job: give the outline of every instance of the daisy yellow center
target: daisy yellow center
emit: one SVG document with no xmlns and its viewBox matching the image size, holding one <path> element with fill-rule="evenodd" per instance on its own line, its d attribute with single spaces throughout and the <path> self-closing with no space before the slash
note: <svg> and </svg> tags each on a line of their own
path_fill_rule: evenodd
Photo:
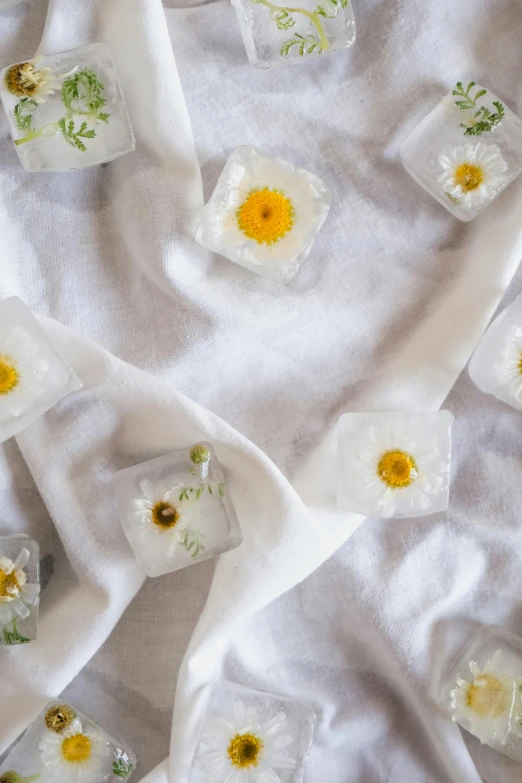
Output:
<svg viewBox="0 0 522 783">
<path fill-rule="evenodd" d="M 179 520 L 180 514 L 170 503 L 163 501 L 159 501 L 153 506 L 152 513 L 152 519 L 153 523 L 164 529 L 168 529 L 174 527 Z"/>
<path fill-rule="evenodd" d="M 455 168 L 454 178 L 455 184 L 461 187 L 462 191 L 465 193 L 475 190 L 483 183 L 484 177 L 484 173 L 481 167 L 470 163 L 464 163 Z"/>
<path fill-rule="evenodd" d="M 293 225 L 294 209 L 291 201 L 279 191 L 267 188 L 252 190 L 237 212 L 237 217 L 239 228 L 249 239 L 253 239 L 260 244 L 274 244 L 283 238 L 291 229 Z"/>
<path fill-rule="evenodd" d="M 16 596 L 18 592 L 19 588 L 19 584 L 13 571 L 7 575 L 4 571 L 0 570 L 0 597 L 5 598 L 11 598 Z"/>
<path fill-rule="evenodd" d="M 25 63 L 13 66 L 6 71 L 5 83 L 8 90 L 12 95 L 31 97 L 45 80 L 45 75 L 40 71 L 31 63 Z"/>
<path fill-rule="evenodd" d="M 507 706 L 507 697 L 509 696 L 503 684 L 494 676 L 490 674 L 483 674 L 478 676 L 468 688 L 466 692 L 466 700 L 467 706 L 481 717 L 495 718 L 502 714 L 505 710 Z"/>
<path fill-rule="evenodd" d="M 249 733 L 237 734 L 232 738 L 228 748 L 228 755 L 233 766 L 239 769 L 247 769 L 258 766 L 259 761 L 259 756 L 264 746 L 263 741 L 256 735 Z"/>
<path fill-rule="evenodd" d="M 383 483 L 393 489 L 408 487 L 414 480 L 416 476 L 417 466 L 413 457 L 400 450 L 392 450 L 384 453 L 380 458 L 377 465 L 377 474 Z"/>
<path fill-rule="evenodd" d="M 63 740 L 61 747 L 62 756 L 67 763 L 82 763 L 88 760 L 92 754 L 92 742 L 89 737 L 83 734 L 77 734 Z"/>
<path fill-rule="evenodd" d="M 520 374 L 522 375 L 522 351 L 521 351 L 519 356 L 519 360 L 517 364 L 517 367 Z"/>
<path fill-rule="evenodd" d="M 0 356 L 0 395 L 5 395 L 10 393 L 18 385 L 20 378 L 19 373 L 11 359 L 5 356 Z"/>
</svg>

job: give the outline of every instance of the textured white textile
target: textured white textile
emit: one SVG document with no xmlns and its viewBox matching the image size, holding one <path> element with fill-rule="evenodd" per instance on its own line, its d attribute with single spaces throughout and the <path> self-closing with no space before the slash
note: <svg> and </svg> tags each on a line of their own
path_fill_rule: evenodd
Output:
<svg viewBox="0 0 522 783">
<path fill-rule="evenodd" d="M 361 520 L 335 511 L 335 425 L 340 412 L 351 409 L 436 409 L 442 404 L 501 298 L 522 255 L 522 180 L 514 184 L 474 223 L 462 226 L 413 184 L 397 160 L 400 141 L 457 78 L 478 78 L 521 114 L 522 102 L 515 80 L 521 64 L 522 11 L 517 0 L 450 3 L 370 2 L 355 7 L 360 36 L 352 51 L 290 69 L 261 73 L 248 67 L 233 12 L 226 0 L 191 9 L 161 8 L 159 0 L 60 0 L 34 1 L 0 14 L 0 67 L 33 54 L 37 48 L 53 52 L 101 38 L 113 48 L 138 140 L 137 152 L 105 167 L 66 175 L 30 175 L 20 170 L 4 118 L 0 116 L 0 294 L 19 294 L 33 309 L 67 325 L 72 331 L 45 319 L 44 324 L 87 384 L 17 439 L 32 480 L 13 442 L 6 445 L 1 487 L 6 529 L 33 532 L 43 543 L 46 579 L 39 641 L 26 648 L 0 652 L 0 694 L 10 713 L 0 711 L 0 751 L 6 748 L 44 703 L 72 680 L 105 639 L 144 579 L 117 523 L 110 484 L 114 470 L 204 437 L 217 442 L 246 538 L 241 548 L 219 558 L 206 605 L 180 670 L 170 762 L 146 781 L 186 783 L 206 685 L 221 674 L 245 684 L 312 700 L 322 721 L 307 772 L 307 783 L 406 781 L 515 781 L 517 766 L 469 742 L 473 761 L 460 734 L 429 699 L 452 621 L 515 620 L 520 600 L 518 414 L 476 392 L 464 378 L 445 405 L 459 416 L 451 512 L 422 521 L 368 522 L 329 560 Z M 334 205 L 311 255 L 294 282 L 282 289 L 218 258 L 213 259 L 187 237 L 203 195 L 188 115 L 208 196 L 230 151 L 239 143 L 253 143 L 310 169 L 333 188 Z M 87 712 L 127 738 L 142 759 L 141 773 L 161 759 L 179 660 L 205 598 L 214 565 L 206 563 L 146 585 L 106 645 L 67 692 Z M 46 518 L 39 494 L 45 503 L 59 536 Z"/>
</svg>

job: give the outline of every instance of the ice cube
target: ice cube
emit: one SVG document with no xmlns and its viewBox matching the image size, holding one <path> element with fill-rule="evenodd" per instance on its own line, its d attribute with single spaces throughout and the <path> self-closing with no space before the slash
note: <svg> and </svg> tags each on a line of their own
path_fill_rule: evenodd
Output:
<svg viewBox="0 0 522 783">
<path fill-rule="evenodd" d="M 134 149 L 135 139 L 111 52 L 105 44 L 96 43 L 60 54 L 41 56 L 33 60 L 8 67 L 0 73 L 0 96 L 9 119 L 13 139 L 22 165 L 29 171 L 62 171 L 82 168 L 110 161 Z"/>
<path fill-rule="evenodd" d="M 224 475 L 212 446 L 208 443 L 201 443 L 188 448 L 168 454 L 120 471 L 115 476 L 115 490 L 120 518 L 126 535 L 137 559 L 143 566 L 149 576 L 153 577 L 174 571 L 239 546 L 242 536 Z"/>
<path fill-rule="evenodd" d="M 522 121 L 490 91 L 473 82 L 463 84 L 459 82 L 415 128 L 401 145 L 401 157 L 406 170 L 439 202 L 463 222 L 472 220 L 517 177 L 522 169 Z"/>
<path fill-rule="evenodd" d="M 350 0 L 303 0 L 290 6 L 275 4 L 269 0 L 232 0 L 238 19 L 248 58 L 251 64 L 264 68 L 268 68 L 287 63 L 296 63 L 348 48 L 354 43 L 356 35 L 355 21 Z"/>
<path fill-rule="evenodd" d="M 11 536 L 0 536 L 0 645 L 13 646 L 29 642 L 37 638 L 39 596 L 40 590 L 39 567 L 39 547 L 36 541 L 24 535 L 15 535 Z"/>
</svg>

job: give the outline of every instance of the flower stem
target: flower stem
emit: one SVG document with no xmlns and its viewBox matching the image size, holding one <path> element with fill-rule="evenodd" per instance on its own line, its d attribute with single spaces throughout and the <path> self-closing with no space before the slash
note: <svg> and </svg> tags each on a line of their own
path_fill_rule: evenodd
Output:
<svg viewBox="0 0 522 783">
<path fill-rule="evenodd" d="M 296 7 L 285 7 L 276 5 L 270 2 L 270 0 L 257 0 L 258 3 L 263 5 L 271 10 L 277 11 L 281 11 L 289 13 L 299 13 L 307 17 L 315 27 L 319 36 L 321 49 L 325 51 L 329 49 L 330 45 L 321 22 L 320 15 L 316 12 L 310 12 L 305 9 Z"/>
<path fill-rule="evenodd" d="M 25 783 L 33 783 L 33 781 L 36 781 L 41 775 L 41 773 L 38 773 L 34 775 L 29 777 L 24 778 Z"/>
<path fill-rule="evenodd" d="M 49 123 L 44 126 L 38 130 L 32 132 L 26 136 L 20 139 L 15 140 L 14 143 L 18 146 L 29 142 L 41 137 L 45 135 L 45 131 L 49 128 L 53 127 L 57 129 L 59 128 L 58 123 Z"/>
</svg>

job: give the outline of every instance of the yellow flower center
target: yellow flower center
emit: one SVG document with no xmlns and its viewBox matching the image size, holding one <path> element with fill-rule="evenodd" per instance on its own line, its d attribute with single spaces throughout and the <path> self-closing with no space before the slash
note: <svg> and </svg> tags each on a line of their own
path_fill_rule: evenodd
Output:
<svg viewBox="0 0 522 783">
<path fill-rule="evenodd" d="M 249 239 L 253 239 L 260 244 L 274 244 L 284 237 L 292 228 L 294 215 L 294 209 L 291 201 L 280 192 L 266 188 L 253 190 L 239 209 L 237 213 L 237 217 L 239 228 Z"/>
<path fill-rule="evenodd" d="M 456 185 L 461 187 L 462 191 L 465 193 L 475 190 L 481 185 L 484 179 L 484 173 L 481 167 L 470 163 L 463 163 L 456 168 L 454 175 L 454 180 Z"/>
<path fill-rule="evenodd" d="M 14 95 L 31 97 L 45 80 L 45 74 L 37 69 L 32 63 L 24 63 L 15 65 L 8 69 L 5 76 L 5 82 L 7 90 Z"/>
<path fill-rule="evenodd" d="M 92 743 L 89 737 L 83 734 L 77 734 L 67 738 L 62 742 L 61 749 L 62 755 L 65 760 L 70 763 L 82 763 L 86 761 L 91 757 L 92 749 Z"/>
<path fill-rule="evenodd" d="M 19 373 L 11 359 L 6 356 L 0 355 L 0 395 L 5 395 L 11 392 L 18 385 L 20 378 Z"/>
<path fill-rule="evenodd" d="M 228 755 L 233 766 L 239 769 L 247 769 L 258 766 L 259 761 L 259 756 L 264 746 L 263 741 L 258 737 L 250 733 L 236 734 L 232 739 L 228 748 Z"/>
<path fill-rule="evenodd" d="M 170 503 L 163 501 L 158 501 L 154 506 L 152 510 L 152 519 L 153 523 L 164 529 L 173 528 L 179 520 L 180 516 L 179 512 Z"/>
<path fill-rule="evenodd" d="M 502 714 L 508 707 L 510 703 L 510 695 L 506 690 L 505 686 L 494 676 L 490 674 L 480 674 L 468 688 L 466 692 L 466 702 L 468 707 L 482 717 L 495 718 Z"/>
<path fill-rule="evenodd" d="M 14 573 L 6 574 L 4 571 L 0 570 L 0 597 L 7 598 L 13 598 L 17 596 L 19 589 L 19 584 Z"/>
<path fill-rule="evenodd" d="M 519 372 L 522 376 L 522 351 L 521 351 L 519 356 L 519 360 L 517 366 Z"/>
<path fill-rule="evenodd" d="M 379 460 L 377 467 L 377 474 L 383 483 L 389 487 L 394 489 L 407 487 L 414 481 L 417 475 L 417 466 L 413 457 L 400 450 L 392 450 L 384 453 Z"/>
</svg>

